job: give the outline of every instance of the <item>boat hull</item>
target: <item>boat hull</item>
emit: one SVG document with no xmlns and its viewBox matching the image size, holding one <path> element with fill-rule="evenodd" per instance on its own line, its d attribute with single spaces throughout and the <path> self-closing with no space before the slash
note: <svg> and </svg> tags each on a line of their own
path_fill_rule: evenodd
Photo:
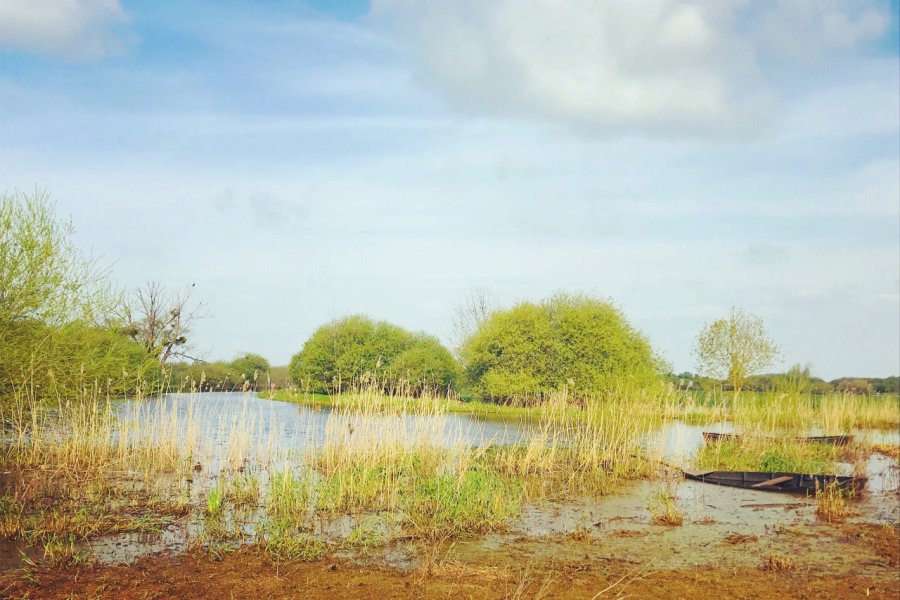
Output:
<svg viewBox="0 0 900 600">
<path fill-rule="evenodd" d="M 794 437 L 796 441 L 811 443 L 816 443 L 838 445 L 847 445 L 854 439 L 849 435 L 837 435 L 833 436 L 814 436 Z M 741 436 L 737 434 L 712 432 L 703 432 L 704 439 L 711 441 L 736 441 L 740 440 Z"/>
<path fill-rule="evenodd" d="M 829 475 L 815 475 L 792 473 L 782 473 L 731 471 L 711 471 L 699 473 L 684 472 L 685 477 L 692 480 L 719 485 L 764 491 L 769 491 L 815 495 L 815 491 L 835 482 L 840 489 L 859 491 L 863 489 L 867 481 L 865 477 L 852 477 Z"/>
</svg>

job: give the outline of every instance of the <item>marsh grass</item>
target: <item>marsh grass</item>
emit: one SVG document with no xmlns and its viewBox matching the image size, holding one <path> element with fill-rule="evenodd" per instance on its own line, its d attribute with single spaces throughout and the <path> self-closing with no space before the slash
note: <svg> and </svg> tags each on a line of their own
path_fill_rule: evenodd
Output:
<svg viewBox="0 0 900 600">
<path fill-rule="evenodd" d="M 209 519 L 220 519 L 224 517 L 226 500 L 226 479 L 221 476 L 216 480 L 215 485 L 208 489 L 206 496 L 205 516 Z"/>
<path fill-rule="evenodd" d="M 853 490 L 844 490 L 838 485 L 836 481 L 831 481 L 820 487 L 817 483 L 816 490 L 816 513 L 817 517 L 830 523 L 842 521 L 855 513 L 848 501 L 854 496 Z"/>
<path fill-rule="evenodd" d="M 771 571 L 778 572 L 796 569 L 796 565 L 790 557 L 774 553 L 772 553 L 762 561 L 759 568 L 766 571 Z"/>
<path fill-rule="evenodd" d="M 677 499 L 674 486 L 670 481 L 660 483 L 658 487 L 653 491 L 648 499 L 647 506 L 651 514 L 651 523 L 658 525 L 675 526 L 682 525 L 684 520 L 683 513 L 677 503 Z"/>
<path fill-rule="evenodd" d="M 707 441 L 698 450 L 696 460 L 698 467 L 711 470 L 785 472 L 816 474 L 834 473 L 837 461 L 844 450 L 828 444 L 811 443 L 788 436 L 775 437 L 766 432 L 747 432 L 736 439 L 713 442 Z"/>
<path fill-rule="evenodd" d="M 124 412 L 109 398 L 88 389 L 80 399 L 47 410 L 22 393 L 14 410 L 0 417 L 9 426 L 10 442 L 0 449 L 4 496 L 0 497 L 0 536 L 50 546 L 52 556 L 66 556 L 61 543 L 87 540 L 110 533 L 158 531 L 174 521 L 192 519 L 202 525 L 201 540 L 210 548 L 237 535 L 227 525 L 238 525 L 235 512 L 260 510 L 265 518 L 254 527 L 259 540 L 277 559 L 319 557 L 327 548 L 310 534 L 314 521 L 351 513 L 361 519 L 344 543 L 362 550 L 380 544 L 375 519 L 389 519 L 403 528 L 404 536 L 433 542 L 505 529 L 526 502 L 608 494 L 630 480 L 656 478 L 662 470 L 658 458 L 648 451 L 648 438 L 669 420 L 742 415 L 743 423 L 762 422 L 739 441 L 704 445 L 696 458 L 702 467 L 735 470 L 830 472 L 843 449 L 795 441 L 791 435 L 773 439 L 771 426 L 799 426 L 797 419 L 782 416 L 784 410 L 815 411 L 821 423 L 877 422 L 886 420 L 885 402 L 844 396 L 815 404 L 802 399 L 777 405 L 767 399 L 750 401 L 745 405 L 706 403 L 665 388 L 637 391 L 624 386 L 588 397 L 574 397 L 565 390 L 547 396 L 541 406 L 502 407 L 425 394 L 415 397 L 374 387 L 327 398 L 330 408 L 322 441 L 286 462 L 276 451 L 272 426 L 267 439 L 259 435 L 263 424 L 245 409 L 218 424 L 226 436 L 224 457 L 214 458 L 210 441 L 202 437 L 192 402 L 180 408 L 173 402 L 134 403 Z M 448 427 L 448 414 L 465 410 L 474 415 L 513 417 L 527 433 L 514 443 L 471 446 L 465 431 Z M 647 502 L 656 522 L 682 522 L 672 488 L 662 489 Z M 210 472 L 217 472 L 213 485 L 190 496 L 184 482 L 204 481 Z M 850 416 L 858 408 L 863 416 Z"/>
<path fill-rule="evenodd" d="M 274 558 L 278 560 L 312 561 L 319 560 L 325 553 L 326 547 L 325 543 L 309 534 L 290 519 L 276 518 L 264 522 L 258 530 L 258 534 L 266 551 Z"/>
<path fill-rule="evenodd" d="M 256 507 L 260 501 L 260 484 L 258 476 L 248 473 L 242 473 L 230 478 L 228 484 L 227 495 L 236 509 L 248 509 Z"/>
<path fill-rule="evenodd" d="M 774 430 L 803 434 L 814 428 L 821 429 L 824 434 L 840 434 L 849 432 L 856 428 L 866 428 L 886 430 L 900 427 L 900 398 L 896 395 L 866 396 L 841 393 L 833 393 L 821 396 L 804 393 L 765 392 L 761 393 L 744 393 L 736 399 L 729 396 L 705 398 L 689 394 L 678 396 L 679 404 L 675 415 L 692 424 L 707 424 L 719 421 L 730 421 L 738 428 Z"/>
<path fill-rule="evenodd" d="M 311 498 L 310 482 L 305 478 L 296 477 L 291 470 L 275 471 L 269 479 L 269 491 L 266 506 L 268 514 L 277 519 L 288 519 L 297 522 L 305 520 L 309 514 L 309 506 Z"/>
<path fill-rule="evenodd" d="M 383 532 L 385 523 L 382 517 L 371 515 L 360 520 L 344 541 L 345 546 L 352 548 L 364 550 L 368 550 L 380 547 L 387 541 Z"/>
</svg>

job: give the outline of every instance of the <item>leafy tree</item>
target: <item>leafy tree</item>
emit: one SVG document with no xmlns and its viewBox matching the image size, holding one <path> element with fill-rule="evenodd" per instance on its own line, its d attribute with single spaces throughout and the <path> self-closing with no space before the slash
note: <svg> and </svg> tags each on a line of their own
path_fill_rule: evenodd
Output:
<svg viewBox="0 0 900 600">
<path fill-rule="evenodd" d="M 623 383 L 642 385 L 657 381 L 664 364 L 654 353 L 645 337 L 628 323 L 621 311 L 610 303 L 581 295 L 558 294 L 538 304 L 524 302 L 511 309 L 494 311 L 465 342 L 460 351 L 468 382 L 479 395 L 499 400 L 521 399 L 538 396 L 564 386 L 577 393 L 588 393 Z"/>
<path fill-rule="evenodd" d="M 45 192 L 37 191 L 30 195 L 17 192 L 0 196 L 0 343 L 0 396 L 9 394 L 14 386 L 27 386 L 39 398 L 75 399 L 83 389 L 98 385 L 106 391 L 117 393 L 134 387 L 139 378 L 149 373 L 141 348 L 121 334 L 115 312 L 119 297 L 95 263 L 81 255 L 70 241 L 72 224 L 56 217 L 54 204 Z"/>
<path fill-rule="evenodd" d="M 416 335 L 389 323 L 374 321 L 364 316 L 356 315 L 327 323 L 316 330 L 290 362 L 289 371 L 294 382 L 317 392 L 328 393 L 341 390 L 357 382 L 366 374 L 379 376 L 382 382 L 391 385 L 398 383 L 399 375 L 392 368 L 394 361 L 406 352 L 419 348 L 414 352 L 406 356 L 399 365 L 401 374 L 407 373 L 424 381 L 445 382 L 449 376 L 446 372 L 434 372 L 415 364 L 417 357 L 428 360 L 435 368 L 443 364 L 446 357 L 439 355 L 434 346 L 439 344 L 436 339 L 421 335 Z"/>
<path fill-rule="evenodd" d="M 426 390 L 447 391 L 455 387 L 458 376 L 458 364 L 450 352 L 435 337 L 421 334 L 416 337 L 412 346 L 402 352 L 391 362 L 389 379 L 395 385 L 407 385 L 413 393 L 418 394 Z"/>
<path fill-rule="evenodd" d="M 252 382 L 256 382 L 259 377 L 261 377 L 270 370 L 271 366 L 268 360 L 258 354 L 250 353 L 246 353 L 233 360 L 230 364 L 230 368 L 237 378 Z"/>
<path fill-rule="evenodd" d="M 762 319 L 739 308 L 733 308 L 729 317 L 705 325 L 698 336 L 695 347 L 699 373 L 722 379 L 727 379 L 732 388 L 736 399 L 748 377 L 755 374 L 771 365 L 779 354 L 778 348 L 766 332 Z"/>
<path fill-rule="evenodd" d="M 70 222 L 56 218 L 54 205 L 46 192 L 37 191 L 30 196 L 18 191 L 0 196 L 0 325 L 27 322 L 39 322 L 51 325 L 59 325 L 76 320 L 94 324 L 103 322 L 112 314 L 118 299 L 93 261 L 84 258 L 69 240 L 73 228 Z"/>
<path fill-rule="evenodd" d="M 837 390 L 844 393 L 853 394 L 866 395 L 872 392 L 873 387 L 868 380 L 861 378 L 843 378 L 837 385 Z"/>
</svg>

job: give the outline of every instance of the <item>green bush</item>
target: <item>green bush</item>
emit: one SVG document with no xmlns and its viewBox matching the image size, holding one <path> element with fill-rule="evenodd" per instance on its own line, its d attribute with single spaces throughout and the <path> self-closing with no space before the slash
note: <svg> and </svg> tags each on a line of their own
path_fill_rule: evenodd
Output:
<svg viewBox="0 0 900 600">
<path fill-rule="evenodd" d="M 456 361 L 450 352 L 435 337 L 421 334 L 416 336 L 412 346 L 399 354 L 391 363 L 388 378 L 393 385 L 407 385 L 413 393 L 420 393 L 426 389 L 443 391 L 445 392 L 455 387 L 459 369 Z"/>
<path fill-rule="evenodd" d="M 665 365 L 654 353 L 645 337 L 628 324 L 621 311 L 610 303 L 579 295 L 559 294 L 538 304 L 524 302 L 509 310 L 495 312 L 463 343 L 460 352 L 468 382 L 476 393 L 489 398 L 502 401 L 539 397 L 548 392 L 565 387 L 577 394 L 586 394 L 619 384 L 644 385 L 655 381 Z"/>
<path fill-rule="evenodd" d="M 368 376 L 386 386 L 396 386 L 402 381 L 411 383 L 413 391 L 420 390 L 428 384 L 443 388 L 453 384 L 457 371 L 455 360 L 436 338 L 423 334 L 414 334 L 390 323 L 374 321 L 364 316 L 355 315 L 327 323 L 316 330 L 290 362 L 289 373 L 295 383 L 318 393 L 329 393 L 346 389 Z"/>
<path fill-rule="evenodd" d="M 31 195 L 18 192 L 0 195 L 0 345 L 0 402 L 10 398 L 17 389 L 26 389 L 41 400 L 73 400 L 83 397 L 83 391 L 97 389 L 104 393 L 120 394 L 135 389 L 143 379 L 158 379 L 159 373 L 140 346 L 129 340 L 120 327 L 117 309 L 120 298 L 96 263 L 82 255 L 71 242 L 72 226 L 68 221 L 57 217 L 54 204 L 46 193 L 38 190 Z"/>
<path fill-rule="evenodd" d="M 255 382 L 261 378 L 264 379 L 265 375 L 271 368 L 270 363 L 262 355 L 251 353 L 246 353 L 233 360 L 230 364 L 230 369 L 240 381 L 246 380 L 251 382 Z"/>
</svg>

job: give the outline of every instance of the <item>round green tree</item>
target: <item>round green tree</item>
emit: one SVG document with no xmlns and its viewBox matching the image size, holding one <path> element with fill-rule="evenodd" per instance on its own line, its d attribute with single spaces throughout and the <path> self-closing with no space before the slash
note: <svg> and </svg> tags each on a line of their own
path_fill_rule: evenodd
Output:
<svg viewBox="0 0 900 600">
<path fill-rule="evenodd" d="M 300 352 L 292 358 L 289 367 L 290 376 L 295 383 L 318 393 L 329 393 L 346 389 L 356 383 L 365 375 L 373 375 L 384 385 L 398 385 L 401 377 L 408 381 L 415 376 L 414 388 L 418 381 L 431 381 L 442 382 L 451 380 L 455 374 L 455 363 L 445 364 L 445 357 L 435 349 L 435 345 L 446 351 L 435 338 L 421 334 L 417 335 L 389 323 L 372 320 L 359 314 L 328 323 L 318 328 L 306 342 Z M 401 356 L 403 360 L 394 368 L 394 362 Z"/>
<path fill-rule="evenodd" d="M 234 378 L 240 381 L 246 380 L 254 382 L 270 370 L 271 366 L 268 360 L 259 354 L 251 353 L 245 353 L 232 361 L 229 366 Z"/>
<path fill-rule="evenodd" d="M 401 353 L 391 362 L 389 380 L 395 385 L 408 386 L 411 392 L 418 394 L 426 390 L 446 392 L 454 388 L 458 377 L 458 366 L 454 357 L 439 341 L 436 337 L 419 334 L 412 346 Z"/>
<path fill-rule="evenodd" d="M 551 391 L 564 387 L 577 394 L 587 394 L 621 384 L 645 385 L 656 381 L 664 364 L 654 353 L 646 338 L 629 324 L 620 310 L 610 303 L 581 295 L 558 294 L 540 303 L 524 302 L 508 310 L 494 311 L 462 345 L 460 352 L 468 382 L 476 393 L 495 400 L 538 398 Z"/>
</svg>

